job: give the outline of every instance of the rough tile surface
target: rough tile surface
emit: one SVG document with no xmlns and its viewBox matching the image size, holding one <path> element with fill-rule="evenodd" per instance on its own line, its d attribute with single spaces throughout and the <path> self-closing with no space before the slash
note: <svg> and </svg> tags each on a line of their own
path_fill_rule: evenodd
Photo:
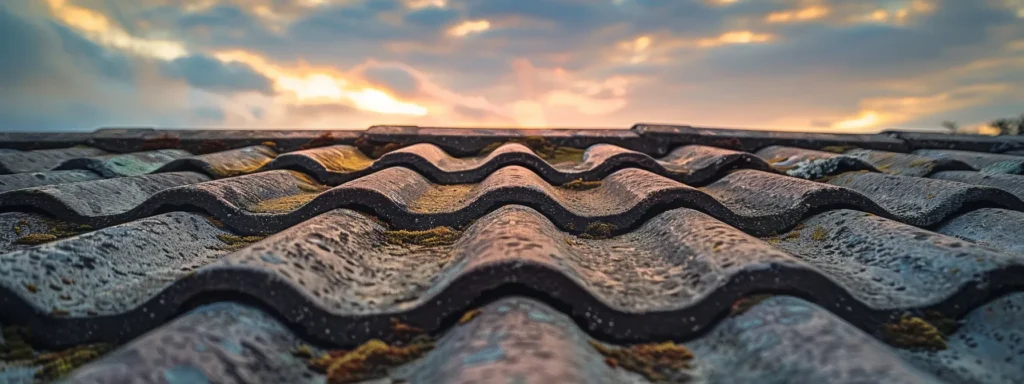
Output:
<svg viewBox="0 0 1024 384">
<path fill-rule="evenodd" d="M 1024 229 L 1024 138 L 894 132 L 872 135 L 748 131 L 640 124 L 628 130 L 526 130 L 377 126 L 364 131 L 278 131 L 110 129 L 89 133 L 0 133 L 0 324 L 0 383 L 35 382 L 61 371 L 71 383 L 337 383 L 340 370 L 359 370 L 362 383 L 539 383 L 794 382 L 1021 383 L 1021 313 L 1024 264 L 1020 227 Z M 411 360 L 399 352 L 412 335 L 434 348 Z M 325 371 L 309 368 L 310 359 L 328 353 L 343 362 Z M 117 348 L 105 356 L 95 354 L 97 341 Z"/>
</svg>

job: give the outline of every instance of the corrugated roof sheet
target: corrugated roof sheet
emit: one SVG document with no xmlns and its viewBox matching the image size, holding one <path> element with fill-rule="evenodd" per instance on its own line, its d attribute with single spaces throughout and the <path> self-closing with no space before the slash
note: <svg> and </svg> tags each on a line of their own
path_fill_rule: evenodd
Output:
<svg viewBox="0 0 1024 384">
<path fill-rule="evenodd" d="M 640 125 L 631 130 L 469 130 L 378 126 L 364 132 L 103 130 L 92 134 L 0 134 L 0 261 L 0 322 L 6 325 L 0 345 L 0 384 L 62 378 L 69 382 L 338 382 L 368 380 L 423 383 L 462 382 L 1024 382 L 1024 322 L 1019 321 L 1024 256 L 1020 232 L 1024 223 L 1024 139 L 922 134 L 847 135 L 700 129 L 692 127 Z"/>
</svg>

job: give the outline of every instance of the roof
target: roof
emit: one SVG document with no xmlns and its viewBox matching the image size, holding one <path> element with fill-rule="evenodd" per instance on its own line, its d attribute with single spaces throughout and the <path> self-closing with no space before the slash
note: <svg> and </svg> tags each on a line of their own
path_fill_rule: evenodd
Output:
<svg viewBox="0 0 1024 384">
<path fill-rule="evenodd" d="M 682 126 L 639 125 L 629 130 L 492 130 L 377 126 L 365 131 L 104 130 L 81 134 L 0 133 L 0 265 L 1 383 L 62 377 L 69 382 L 346 382 L 377 378 L 414 382 L 752 382 L 1024 382 L 1024 294 L 1020 277 L 1024 271 L 1024 138 L 907 133 L 852 135 L 705 129 Z"/>
</svg>

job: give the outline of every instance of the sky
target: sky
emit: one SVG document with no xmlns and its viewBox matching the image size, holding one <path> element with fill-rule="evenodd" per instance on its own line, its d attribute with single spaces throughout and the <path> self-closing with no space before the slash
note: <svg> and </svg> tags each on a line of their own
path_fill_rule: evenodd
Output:
<svg viewBox="0 0 1024 384">
<path fill-rule="evenodd" d="M 627 128 L 641 122 L 717 127 L 858 133 L 894 129 L 938 128 L 943 121 L 956 121 L 967 130 L 980 131 L 987 120 L 1024 114 L 1024 0 L 211 0 L 2 0 L 0 12 L 0 131 L 87 131 L 102 127 L 333 129 L 363 129 L 374 124 L 461 127 Z"/>
</svg>

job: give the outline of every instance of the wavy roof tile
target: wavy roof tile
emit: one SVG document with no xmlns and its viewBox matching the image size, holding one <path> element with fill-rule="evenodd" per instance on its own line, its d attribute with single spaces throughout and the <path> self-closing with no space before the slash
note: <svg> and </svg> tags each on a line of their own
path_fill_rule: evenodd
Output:
<svg viewBox="0 0 1024 384">
<path fill-rule="evenodd" d="M 366 131 L 240 131 L 121 129 L 82 134 L 0 134 L 0 383 L 38 382 L 302 383 L 381 382 L 663 383 L 670 382 L 1021 382 L 1024 324 L 1021 320 L 1024 256 L 1019 234 L 1024 222 L 1024 139 L 892 132 L 873 136 L 705 129 L 683 126 L 639 125 L 630 130 L 520 130 L 374 127 Z"/>
</svg>

